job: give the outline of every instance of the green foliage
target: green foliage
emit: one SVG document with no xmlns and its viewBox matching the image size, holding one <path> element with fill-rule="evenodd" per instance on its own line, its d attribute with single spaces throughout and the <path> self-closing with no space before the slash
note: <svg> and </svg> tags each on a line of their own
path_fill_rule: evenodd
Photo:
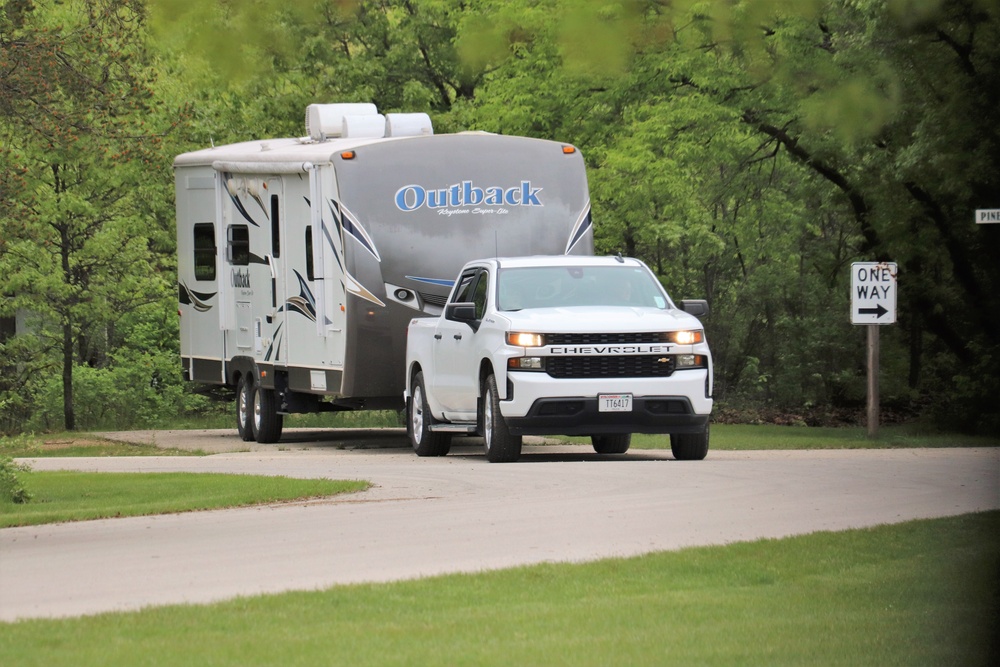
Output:
<svg viewBox="0 0 1000 667">
<path fill-rule="evenodd" d="M 1000 66 L 992 48 L 1000 39 L 1000 12 L 992 0 L 382 0 L 203 2 L 148 0 L 149 13 L 128 0 L 75 0 L 66 3 L 8 2 L 0 11 L 0 241 L 0 317 L 35 314 L 31 340 L 0 340 L 0 430 L 57 423 L 59 377 L 82 372 L 81 392 L 98 397 L 119 381 L 139 392 L 143 409 L 82 419 L 151 423 L 157 410 L 202 409 L 165 371 L 176 329 L 168 317 L 149 317 L 147 326 L 118 324 L 120 314 L 171 306 L 174 262 L 170 157 L 185 150 L 252 138 L 301 135 L 303 109 L 311 102 L 372 101 L 383 111 L 428 111 L 439 132 L 473 129 L 557 139 L 580 146 L 588 165 L 598 252 L 635 254 L 651 265 L 674 297 L 706 297 L 713 308 L 705 323 L 716 360 L 716 395 L 721 406 L 755 405 L 785 410 L 859 410 L 864 400 L 864 338 L 849 322 L 849 264 L 857 260 L 891 259 L 901 266 L 897 325 L 882 332 L 883 401 L 891 407 L 989 432 L 1000 420 L 993 398 L 1000 390 L 1000 227 L 971 224 L 972 210 L 1000 206 Z M 129 346 L 125 328 L 146 342 Z"/>
<path fill-rule="evenodd" d="M 25 487 L 23 481 L 23 474 L 30 471 L 30 467 L 25 464 L 17 464 L 9 457 L 0 455 L 0 504 L 5 503 L 23 504 L 29 502 L 33 496 Z"/>
</svg>

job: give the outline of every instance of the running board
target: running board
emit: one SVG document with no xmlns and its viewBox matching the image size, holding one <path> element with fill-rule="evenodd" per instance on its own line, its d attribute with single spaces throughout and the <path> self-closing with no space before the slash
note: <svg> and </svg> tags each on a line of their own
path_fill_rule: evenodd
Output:
<svg viewBox="0 0 1000 667">
<path fill-rule="evenodd" d="M 430 426 L 430 431 L 435 432 L 456 433 L 460 433 L 472 435 L 476 435 L 477 429 L 476 424 L 437 423 Z"/>
</svg>

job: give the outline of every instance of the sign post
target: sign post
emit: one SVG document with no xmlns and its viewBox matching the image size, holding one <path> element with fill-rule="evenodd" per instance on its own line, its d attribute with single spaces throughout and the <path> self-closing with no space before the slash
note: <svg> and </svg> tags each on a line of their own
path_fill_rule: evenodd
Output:
<svg viewBox="0 0 1000 667">
<path fill-rule="evenodd" d="M 879 326 L 896 322 L 896 293 L 898 268 L 895 262 L 856 262 L 851 265 L 852 277 L 851 324 L 867 326 L 867 423 L 867 434 L 869 438 L 877 438 L 880 420 L 879 399 Z"/>
</svg>

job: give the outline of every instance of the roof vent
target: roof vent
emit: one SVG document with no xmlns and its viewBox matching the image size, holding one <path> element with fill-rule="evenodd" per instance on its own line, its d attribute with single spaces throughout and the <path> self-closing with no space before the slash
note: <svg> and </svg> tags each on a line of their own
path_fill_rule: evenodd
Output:
<svg viewBox="0 0 1000 667">
<path fill-rule="evenodd" d="M 322 141 L 328 138 L 343 136 L 346 116 L 379 116 L 375 105 L 370 103 L 342 103 L 340 104 L 312 104 L 307 106 L 305 118 L 306 130 L 309 136 L 316 141 Z"/>
<path fill-rule="evenodd" d="M 425 113 L 388 113 L 386 117 L 385 136 L 390 137 L 420 136 L 431 135 L 434 133 L 430 117 Z"/>
</svg>

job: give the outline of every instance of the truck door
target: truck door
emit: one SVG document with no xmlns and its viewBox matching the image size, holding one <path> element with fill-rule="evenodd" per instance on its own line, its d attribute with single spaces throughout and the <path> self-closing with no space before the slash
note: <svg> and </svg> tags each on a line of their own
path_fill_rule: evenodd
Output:
<svg viewBox="0 0 1000 667">
<path fill-rule="evenodd" d="M 478 356 L 474 328 L 463 322 L 457 322 L 440 318 L 433 342 L 435 363 L 432 375 L 433 390 L 445 411 L 445 416 L 452 419 L 475 419 L 478 402 Z M 477 319 L 481 319 L 485 312 L 487 295 L 489 291 L 490 277 L 485 269 L 473 268 L 463 273 L 452 302 L 471 302 L 476 304 Z"/>
</svg>

